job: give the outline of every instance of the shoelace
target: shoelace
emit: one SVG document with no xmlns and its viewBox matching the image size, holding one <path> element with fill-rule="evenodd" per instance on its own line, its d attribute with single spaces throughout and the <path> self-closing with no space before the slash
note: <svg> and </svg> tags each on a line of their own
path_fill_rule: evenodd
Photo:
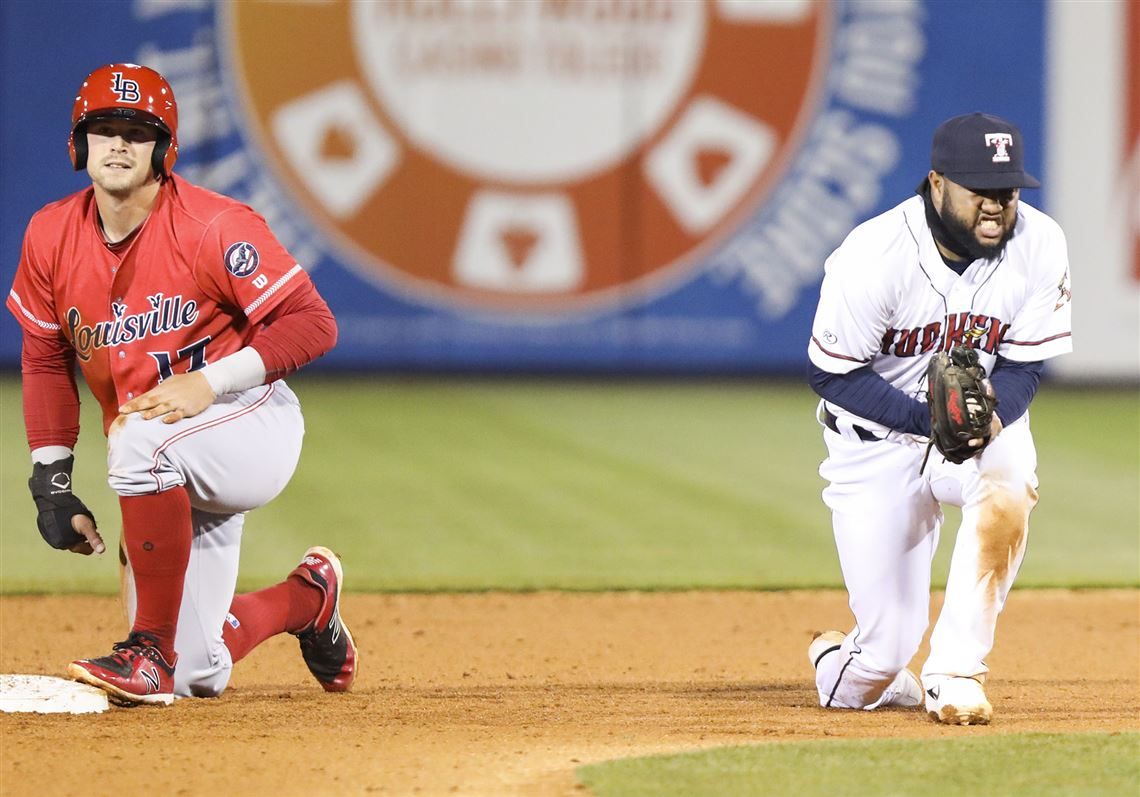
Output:
<svg viewBox="0 0 1140 797">
<path fill-rule="evenodd" d="M 130 655 L 143 656 L 160 665 L 165 669 L 170 670 L 169 666 L 165 661 L 157 646 L 157 640 L 151 635 L 144 632 L 132 632 L 128 638 L 113 645 L 113 652 L 108 658 L 120 665 L 124 665 L 128 663 Z"/>
</svg>

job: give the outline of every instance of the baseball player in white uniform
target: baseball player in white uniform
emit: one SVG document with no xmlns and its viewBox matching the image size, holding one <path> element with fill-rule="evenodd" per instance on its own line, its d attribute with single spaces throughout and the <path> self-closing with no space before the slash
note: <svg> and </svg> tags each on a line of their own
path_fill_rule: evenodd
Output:
<svg viewBox="0 0 1140 797">
<path fill-rule="evenodd" d="M 986 724 L 993 714 L 984 689 L 996 623 L 1026 550 L 1029 515 L 1037 501 L 1036 455 L 1027 409 L 1037 388 L 1044 361 L 1072 350 L 1069 268 L 1064 233 L 1052 218 L 1020 200 L 1020 189 L 1040 185 L 1024 168 L 1023 138 L 1015 124 L 977 112 L 947 120 L 934 133 L 930 170 L 915 196 L 857 227 L 828 259 L 809 346 L 809 380 L 822 399 L 817 409 L 828 454 L 819 471 L 829 483 L 822 495 L 833 516 L 833 530 L 855 625 L 851 632 L 824 631 L 808 647 L 822 707 L 872 709 L 884 706 L 925 706 L 932 719 L 949 724 Z M 976 349 L 998 401 L 989 444 L 975 457 L 954 465 L 934 453 L 922 468 L 931 427 L 924 380 L 930 358 L 960 342 Z M 941 503 L 962 507 L 962 522 L 955 540 L 943 609 L 935 623 L 921 680 L 906 668 L 928 629 L 931 568 L 943 519 Z"/>
</svg>

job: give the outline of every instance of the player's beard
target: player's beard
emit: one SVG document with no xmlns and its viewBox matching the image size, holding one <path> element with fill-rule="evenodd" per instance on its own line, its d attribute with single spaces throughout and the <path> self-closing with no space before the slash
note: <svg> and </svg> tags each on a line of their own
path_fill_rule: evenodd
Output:
<svg viewBox="0 0 1140 797">
<path fill-rule="evenodd" d="M 129 198 L 133 192 L 145 186 L 150 180 L 150 173 L 141 173 L 133 166 L 131 170 L 120 173 L 110 172 L 112 173 L 100 172 L 93 176 L 93 180 L 105 193 L 119 200 L 124 200 Z"/>
<path fill-rule="evenodd" d="M 956 214 L 949 201 L 949 193 L 944 191 L 939 212 L 946 233 L 958 247 L 974 259 L 994 259 L 1000 256 L 1008 242 L 1013 235 L 1016 224 L 1016 212 L 1007 226 L 1003 213 L 1002 219 L 1003 233 L 999 241 L 993 244 L 984 244 L 979 241 L 974 232 L 974 225 Z"/>
<path fill-rule="evenodd" d="M 119 201 L 127 201 L 137 192 L 145 189 L 157 180 L 151 164 L 153 148 L 138 145 L 133 152 L 116 151 L 112 152 L 99 152 L 96 160 L 96 153 L 90 152 L 87 171 L 94 184 L 107 195 Z M 110 164 L 121 164 L 127 168 L 109 168 Z"/>
</svg>

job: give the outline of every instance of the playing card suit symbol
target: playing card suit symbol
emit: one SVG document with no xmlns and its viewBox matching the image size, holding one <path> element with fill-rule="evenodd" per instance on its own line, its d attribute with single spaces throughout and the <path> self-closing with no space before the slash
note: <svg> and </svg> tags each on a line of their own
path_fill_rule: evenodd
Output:
<svg viewBox="0 0 1140 797">
<path fill-rule="evenodd" d="M 504 227 L 500 233 L 500 239 L 514 268 L 519 269 L 525 266 L 539 240 L 539 235 L 531 228 L 520 226 Z"/>
<path fill-rule="evenodd" d="M 731 154 L 723 148 L 703 148 L 696 153 L 695 164 L 699 181 L 705 187 L 715 184 L 719 177 L 732 160 Z"/>
<path fill-rule="evenodd" d="M 333 126 L 327 129 L 320 145 L 320 155 L 323 160 L 330 160 L 348 161 L 352 159 L 356 151 L 356 143 L 352 135 L 340 127 Z"/>
</svg>

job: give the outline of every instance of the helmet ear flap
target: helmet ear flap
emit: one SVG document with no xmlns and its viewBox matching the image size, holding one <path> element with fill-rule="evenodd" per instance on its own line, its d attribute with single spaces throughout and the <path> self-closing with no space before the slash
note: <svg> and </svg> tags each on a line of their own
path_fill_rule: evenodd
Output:
<svg viewBox="0 0 1140 797">
<path fill-rule="evenodd" d="M 159 135 L 152 153 L 152 160 L 151 164 L 154 175 L 160 179 L 164 179 L 167 175 L 165 160 L 168 151 L 171 144 L 171 137 L 160 131 Z"/>
<path fill-rule="evenodd" d="M 69 146 L 72 161 L 75 171 L 85 170 L 88 153 L 86 134 L 86 124 L 81 122 L 74 127 L 70 137 Z"/>
</svg>

